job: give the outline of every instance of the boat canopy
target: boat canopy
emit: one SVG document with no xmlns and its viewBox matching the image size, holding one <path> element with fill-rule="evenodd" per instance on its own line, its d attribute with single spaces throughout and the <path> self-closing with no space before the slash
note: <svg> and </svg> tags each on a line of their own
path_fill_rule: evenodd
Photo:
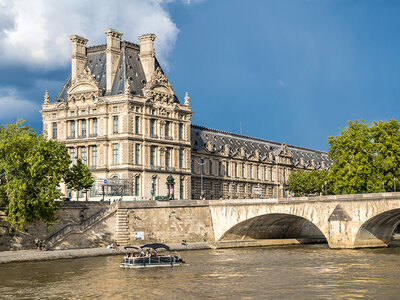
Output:
<svg viewBox="0 0 400 300">
<path fill-rule="evenodd" d="M 167 250 L 168 251 L 170 250 L 169 246 L 166 245 L 161 243 L 154 243 L 150 244 L 146 244 L 140 247 L 143 248 L 151 248 L 155 250 L 161 248 L 163 248 Z"/>
</svg>

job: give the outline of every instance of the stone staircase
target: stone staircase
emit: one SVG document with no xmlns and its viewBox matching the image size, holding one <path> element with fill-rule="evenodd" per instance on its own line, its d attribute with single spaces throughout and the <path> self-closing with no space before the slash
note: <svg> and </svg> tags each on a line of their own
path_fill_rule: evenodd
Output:
<svg viewBox="0 0 400 300">
<path fill-rule="evenodd" d="M 83 233 L 94 225 L 110 216 L 118 210 L 118 202 L 113 203 L 105 209 L 100 211 L 84 221 L 80 224 L 69 224 L 64 227 L 47 238 L 45 242 L 47 249 L 50 249 L 57 245 L 69 235 L 72 233 Z"/>
<path fill-rule="evenodd" d="M 129 245 L 129 240 L 130 240 L 129 236 L 128 215 L 128 210 L 126 209 L 119 209 L 116 213 L 116 241 L 118 245 L 123 246 Z"/>
</svg>

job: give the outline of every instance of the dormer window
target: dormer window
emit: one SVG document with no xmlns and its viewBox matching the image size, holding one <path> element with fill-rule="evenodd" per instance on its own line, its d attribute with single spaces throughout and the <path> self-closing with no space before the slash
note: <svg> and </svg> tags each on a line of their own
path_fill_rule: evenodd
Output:
<svg viewBox="0 0 400 300">
<path fill-rule="evenodd" d="M 75 116 L 75 112 L 73 111 L 70 112 L 71 116 Z"/>
<path fill-rule="evenodd" d="M 118 107 L 113 107 L 113 112 L 115 112 L 113 113 L 118 112 Z"/>
</svg>

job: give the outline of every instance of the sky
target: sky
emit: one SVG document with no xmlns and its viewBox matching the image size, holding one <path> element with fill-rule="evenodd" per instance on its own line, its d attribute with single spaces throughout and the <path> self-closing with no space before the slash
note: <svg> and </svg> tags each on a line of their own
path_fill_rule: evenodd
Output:
<svg viewBox="0 0 400 300">
<path fill-rule="evenodd" d="M 75 34 L 89 39 L 88 46 L 105 43 L 104 29 L 113 28 L 123 33 L 122 39 L 138 43 L 137 36 L 149 32 L 157 34 L 155 45 L 157 56 L 178 97 L 182 103 L 185 92 L 189 93 L 193 113 L 192 124 L 324 151 L 329 149 L 328 136 L 337 135 L 348 120 L 362 119 L 369 122 L 381 120 L 400 119 L 400 33 L 400 1 L 301 0 L 133 0 L 106 1 L 102 0 L 34 0 L 0 0 L 0 124 L 8 124 L 22 118 L 40 133 L 42 129 L 40 110 L 45 90 L 48 90 L 53 102 L 70 71 L 71 46 L 69 36 Z"/>
</svg>

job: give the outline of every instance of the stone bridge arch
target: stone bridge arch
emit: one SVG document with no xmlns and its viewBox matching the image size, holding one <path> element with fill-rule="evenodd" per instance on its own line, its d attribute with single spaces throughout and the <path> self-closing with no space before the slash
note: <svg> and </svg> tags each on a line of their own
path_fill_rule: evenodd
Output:
<svg viewBox="0 0 400 300">
<path fill-rule="evenodd" d="M 272 213 L 270 214 L 266 214 L 254 217 L 241 222 L 235 225 L 223 234 L 220 240 L 237 240 L 260 239 L 277 239 L 300 238 L 326 239 L 326 238 L 316 225 L 304 218 L 299 216 L 282 213 Z"/>
<path fill-rule="evenodd" d="M 400 193 L 378 193 L 374 194 L 338 195 L 314 197 L 309 198 L 281 199 L 273 201 L 261 199 L 243 200 L 228 200 L 224 202 L 209 202 L 215 240 L 234 238 L 243 239 L 249 239 L 253 237 L 288 237 L 296 234 L 295 228 L 304 220 L 304 224 L 313 224 L 327 240 L 330 248 L 348 248 L 381 247 L 387 246 L 394 230 L 400 223 Z M 283 224 L 282 230 L 278 230 L 276 224 Z M 276 228 L 268 231 L 268 224 Z M 290 225 L 283 225 L 285 219 Z"/>
<path fill-rule="evenodd" d="M 355 237 L 354 242 L 354 248 L 374 247 L 381 246 L 385 247 L 389 244 L 395 229 L 400 223 L 400 208 L 382 212 L 375 215 L 365 221 L 360 227 Z"/>
</svg>

